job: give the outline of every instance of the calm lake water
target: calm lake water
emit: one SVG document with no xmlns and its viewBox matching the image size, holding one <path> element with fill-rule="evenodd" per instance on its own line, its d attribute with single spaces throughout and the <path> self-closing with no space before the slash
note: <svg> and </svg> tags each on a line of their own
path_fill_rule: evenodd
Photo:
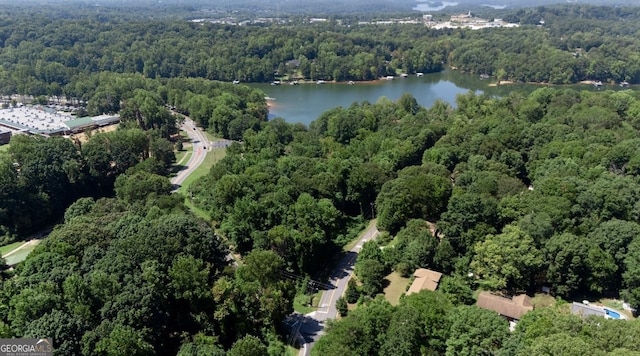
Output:
<svg viewBox="0 0 640 356">
<path fill-rule="evenodd" d="M 418 4 L 412 9 L 425 12 L 430 12 L 443 10 L 447 7 L 453 7 L 458 6 L 459 2 L 448 2 L 444 1 L 442 2 L 436 1 L 422 0 L 418 0 Z"/>
<path fill-rule="evenodd" d="M 503 96 L 513 91 L 521 91 L 528 94 L 542 85 L 528 84 L 510 84 L 498 86 L 489 85 L 496 82 L 492 79 L 481 80 L 478 75 L 464 74 L 457 71 L 447 70 L 439 73 L 426 74 L 422 77 L 411 76 L 407 78 L 396 78 L 392 80 L 382 80 L 370 83 L 358 83 L 351 85 L 340 83 L 285 85 L 273 86 L 269 84 L 248 84 L 264 91 L 266 96 L 274 99 L 268 101 L 270 105 L 270 111 L 269 118 L 282 117 L 288 122 L 294 123 L 299 122 L 307 125 L 325 111 L 338 106 L 347 107 L 353 103 L 366 101 L 374 103 L 382 96 L 394 101 L 405 93 L 411 93 L 422 106 L 429 107 L 437 100 L 443 100 L 455 106 L 455 99 L 457 95 L 473 91 L 477 93 L 486 93 L 497 96 Z M 590 90 L 596 90 L 592 85 L 572 85 L 571 88 Z M 612 89 L 620 89 L 617 85 L 606 86 L 601 90 Z"/>
</svg>

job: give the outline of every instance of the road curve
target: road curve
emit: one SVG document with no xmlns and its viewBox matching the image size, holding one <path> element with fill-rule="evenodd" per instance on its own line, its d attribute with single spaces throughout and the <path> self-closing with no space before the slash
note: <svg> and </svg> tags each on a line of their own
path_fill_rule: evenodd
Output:
<svg viewBox="0 0 640 356">
<path fill-rule="evenodd" d="M 344 255 L 332 273 L 329 282 L 336 287 L 330 290 L 325 290 L 322 295 L 318 308 L 316 311 L 306 315 L 301 322 L 301 326 L 299 330 L 306 342 L 300 349 L 299 356 L 309 356 L 314 343 L 323 335 L 324 322 L 329 319 L 335 319 L 338 314 L 336 303 L 337 299 L 343 296 L 349 281 L 352 276 L 357 255 L 365 242 L 375 239 L 379 234 L 376 223 L 374 219 L 364 231 L 354 247 Z"/>
<path fill-rule="evenodd" d="M 171 182 L 176 188 L 180 186 L 189 175 L 203 163 L 210 145 L 204 133 L 198 129 L 195 123 L 189 118 L 185 116 L 185 118 L 181 128 L 186 132 L 190 139 L 192 144 L 192 154 L 182 170 L 177 173 L 175 177 L 171 178 Z"/>
</svg>

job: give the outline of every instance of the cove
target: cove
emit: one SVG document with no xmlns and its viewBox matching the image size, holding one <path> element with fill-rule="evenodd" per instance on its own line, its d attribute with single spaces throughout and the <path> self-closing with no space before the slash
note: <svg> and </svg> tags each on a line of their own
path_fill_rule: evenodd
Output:
<svg viewBox="0 0 640 356">
<path fill-rule="evenodd" d="M 499 97 L 507 95 L 514 91 L 520 91 L 527 94 L 543 86 L 538 84 L 507 84 L 495 86 L 496 79 L 481 79 L 478 75 L 466 74 L 453 70 L 447 69 L 441 72 L 426 74 L 421 78 L 414 75 L 404 78 L 396 77 L 392 80 L 384 80 L 362 83 L 356 82 L 353 86 L 346 83 L 305 84 L 295 85 L 276 85 L 252 83 L 247 85 L 261 89 L 269 99 L 269 119 L 280 117 L 291 123 L 301 123 L 308 125 L 323 112 L 336 107 L 348 107 L 355 102 L 367 101 L 373 104 L 383 96 L 395 102 L 403 93 L 409 93 L 415 97 L 419 104 L 425 107 L 431 107 L 436 100 L 442 100 L 455 106 L 456 95 L 472 91 L 479 94 L 484 93 Z M 555 86 L 583 90 L 597 90 L 591 85 Z M 600 90 L 621 89 L 617 86 L 610 85 Z"/>
</svg>

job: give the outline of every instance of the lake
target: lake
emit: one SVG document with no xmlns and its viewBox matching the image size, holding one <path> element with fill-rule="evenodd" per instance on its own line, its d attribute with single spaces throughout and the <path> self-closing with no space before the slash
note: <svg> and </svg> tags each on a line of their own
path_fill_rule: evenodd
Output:
<svg viewBox="0 0 640 356">
<path fill-rule="evenodd" d="M 438 11 L 445 9 L 447 7 L 453 7 L 458 6 L 459 2 L 444 2 L 424 0 L 418 0 L 419 3 L 412 9 L 419 11 L 427 12 Z"/>
<path fill-rule="evenodd" d="M 479 75 L 464 74 L 450 69 L 439 73 L 426 74 L 422 77 L 411 76 L 407 78 L 396 77 L 392 80 L 384 80 L 368 83 L 356 83 L 352 86 L 345 83 L 306 84 L 293 85 L 248 84 L 249 86 L 259 88 L 264 91 L 266 96 L 273 99 L 268 101 L 270 108 L 269 118 L 282 117 L 288 122 L 294 123 L 299 122 L 307 125 L 325 111 L 338 106 L 347 107 L 356 102 L 366 101 L 374 103 L 382 96 L 394 101 L 405 93 L 411 93 L 422 106 L 429 107 L 437 100 L 442 100 L 455 105 L 455 96 L 471 91 L 498 96 L 503 96 L 513 91 L 520 91 L 528 93 L 542 86 L 534 84 L 510 84 L 495 86 L 495 79 L 480 79 Z M 595 90 L 592 85 L 572 85 L 571 88 Z M 619 89 L 619 87 L 611 85 L 604 88 Z"/>
</svg>

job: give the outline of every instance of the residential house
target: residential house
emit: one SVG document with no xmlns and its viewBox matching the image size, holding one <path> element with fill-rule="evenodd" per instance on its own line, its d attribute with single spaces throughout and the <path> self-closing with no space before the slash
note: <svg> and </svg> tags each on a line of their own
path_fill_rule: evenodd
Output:
<svg viewBox="0 0 640 356">
<path fill-rule="evenodd" d="M 408 295 L 419 292 L 426 289 L 426 290 L 435 291 L 437 288 L 442 275 L 442 273 L 423 268 L 419 268 L 413 273 L 414 279 L 412 284 L 407 292 L 407 296 Z"/>
<path fill-rule="evenodd" d="M 512 298 L 507 298 L 487 292 L 481 292 L 478 297 L 476 305 L 481 308 L 494 311 L 510 320 L 520 320 L 523 315 L 534 309 L 531 298 L 524 294 L 519 295 Z"/>
</svg>

